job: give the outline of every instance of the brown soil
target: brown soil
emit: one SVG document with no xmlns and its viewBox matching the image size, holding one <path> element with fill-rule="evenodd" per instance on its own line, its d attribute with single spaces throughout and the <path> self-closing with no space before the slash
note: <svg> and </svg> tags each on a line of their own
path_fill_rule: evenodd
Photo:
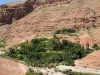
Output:
<svg viewBox="0 0 100 75">
<path fill-rule="evenodd" d="M 97 51 L 96 51 L 87 55 L 87 56 L 82 59 L 78 60 L 75 62 L 76 66 L 81 66 L 85 67 L 94 68 L 100 69 L 100 50 L 99 50 Z"/>
<path fill-rule="evenodd" d="M 16 62 L 12 60 L 1 58 L 0 59 L 0 75 L 25 75 L 25 74 L 27 71 L 27 67 L 24 65 Z"/>
</svg>

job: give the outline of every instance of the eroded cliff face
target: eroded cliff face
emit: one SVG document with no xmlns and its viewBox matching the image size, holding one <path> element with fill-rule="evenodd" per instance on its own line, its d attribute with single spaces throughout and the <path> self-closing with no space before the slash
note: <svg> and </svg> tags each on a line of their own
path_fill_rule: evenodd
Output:
<svg viewBox="0 0 100 75">
<path fill-rule="evenodd" d="M 70 4 L 74 2 L 73 0 L 27 0 L 27 1 L 21 4 L 18 4 L 13 6 L 5 5 L 1 5 L 0 8 L 0 25 L 9 24 L 11 24 L 16 21 L 24 17 L 31 12 L 36 8 L 40 7 L 40 9 L 44 8 L 48 6 L 56 6 L 60 4 L 62 5 L 64 4 L 68 5 L 66 4 Z M 88 27 L 92 24 L 93 26 L 96 22 L 97 27 L 99 23 L 99 19 L 96 18 L 100 16 L 99 13 L 99 8 L 97 8 L 97 11 L 94 10 L 87 7 L 87 8 L 78 9 L 77 11 L 77 9 L 69 11 L 68 10 L 66 14 L 68 15 L 66 19 L 66 22 L 69 23 L 69 26 L 72 27 L 73 25 L 73 28 L 83 27 L 87 26 Z M 77 0 L 75 0 L 77 1 L 75 2 L 80 4 L 81 3 Z M 83 4 L 83 0 L 81 2 L 82 6 Z M 83 23 L 78 23 L 81 22 Z M 98 23 L 97 21 L 98 19 Z M 71 24 L 70 26 L 70 22 Z"/>
<path fill-rule="evenodd" d="M 31 2 L 29 1 L 27 1 L 23 4 L 19 4 L 15 6 L 11 6 L 3 5 L 0 6 L 0 25 L 6 24 L 10 24 L 15 21 L 20 19 L 21 18 L 25 16 L 31 12 L 33 11 L 33 6 Z"/>
<path fill-rule="evenodd" d="M 3 34 L 3 38 L 10 43 L 11 42 L 16 42 L 24 40 L 28 40 L 31 36 L 32 37 L 31 39 L 37 36 L 41 36 L 42 34 L 42 32 L 47 31 L 53 31 L 58 29 L 69 28 L 74 28 L 72 29 L 81 28 L 89 28 L 93 26 L 95 22 L 96 18 L 96 16 L 94 12 L 94 11 L 87 9 L 89 8 L 85 8 L 83 9 L 79 9 L 69 10 L 65 10 L 53 12 L 47 13 L 34 13 L 29 15 L 24 18 L 23 18 L 20 20 L 15 22 L 8 28 L 7 32 Z"/>
<path fill-rule="evenodd" d="M 12 24 L 11 23 L 16 21 L 17 20 L 21 19 L 22 18 L 28 14 L 33 11 L 33 9 L 37 7 L 38 6 L 42 6 L 47 4 L 51 4 L 56 2 L 67 1 L 67 3 L 70 3 L 70 1 L 66 0 L 28 0 L 24 3 L 15 5 L 16 6 L 2 5 L 0 7 L 0 25 L 8 24 Z"/>
<path fill-rule="evenodd" d="M 58 29 L 69 28 L 78 29 L 83 28 L 89 30 L 92 28 L 90 27 L 99 27 L 100 25 L 100 12 L 99 12 L 100 7 L 98 4 L 98 6 L 94 8 L 92 7 L 90 8 L 88 3 L 87 6 L 85 2 L 88 1 L 86 0 L 82 0 L 84 4 L 83 4 L 82 8 L 78 7 L 73 8 L 71 5 L 73 5 L 72 3 L 76 2 L 73 0 L 29 0 L 29 1 L 22 4 L 17 7 L 16 6 L 16 11 L 14 8 L 13 10 L 14 13 L 12 18 L 8 19 L 6 17 L 6 21 L 10 20 L 15 21 L 15 22 L 10 25 L 4 33 L 0 34 L 2 36 L 0 37 L 4 39 L 8 42 L 6 43 L 13 43 L 20 42 L 24 40 L 24 41 L 26 40 L 33 39 L 34 37 L 43 35 L 42 32 L 47 31 L 53 31 Z M 96 33 L 94 34 L 92 30 L 93 35 L 92 33 L 91 36 L 93 36 L 94 43 L 96 43 L 100 45 L 99 41 L 100 39 L 96 39 L 98 38 L 94 36 L 100 35 Z M 92 0 L 94 1 L 99 1 L 97 2 L 92 2 L 95 4 L 100 3 L 100 1 L 98 0 Z M 29 15 L 25 16 L 27 13 L 31 12 Z M 24 15 L 25 17 L 21 19 L 19 18 L 23 17 Z M 20 10 L 18 9 L 24 9 L 22 10 L 18 11 Z M 91 0 L 89 0 L 89 4 Z M 5 7 L 9 8 L 6 6 L 5 6 Z M 1 21 L 3 21 L 2 18 Z M 80 0 L 75 0 L 78 1 Z M 10 16 L 9 14 L 8 17 Z M 23 6 L 24 4 L 24 8 Z M 15 7 L 14 5 L 13 7 Z M 49 34 L 48 32 L 47 34 Z M 31 9 L 28 9 L 29 8 Z M 32 11 L 33 10 L 35 11 Z M 18 20 L 19 19 L 21 20 Z M 16 21 L 17 20 L 19 21 Z M 52 37 L 52 34 L 51 35 Z"/>
</svg>

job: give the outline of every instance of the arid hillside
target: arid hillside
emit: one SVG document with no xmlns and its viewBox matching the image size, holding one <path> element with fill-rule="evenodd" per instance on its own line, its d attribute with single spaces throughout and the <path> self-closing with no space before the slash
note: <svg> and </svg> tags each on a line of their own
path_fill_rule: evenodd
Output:
<svg viewBox="0 0 100 75">
<path fill-rule="evenodd" d="M 13 3 L 15 2 L 8 4 L 0 5 L 0 26 L 6 24 L 10 24 L 24 17 L 31 12 L 38 6 L 42 6 L 43 4 L 43 6 L 47 4 L 51 4 L 54 3 L 63 1 L 61 0 L 54 0 L 56 1 L 50 0 L 46 0 L 48 1 L 44 0 L 45 1 L 40 0 L 29 0 L 21 2 Z M 68 0 L 67 3 L 70 3 Z M 67 0 L 63 0 L 65 1 Z"/>
<path fill-rule="evenodd" d="M 91 35 L 93 37 L 94 43 L 98 43 L 96 44 L 100 45 L 99 41 L 100 39 L 98 38 L 99 36 L 99 29 L 100 23 L 99 18 L 100 20 L 100 15 L 99 8 L 100 10 L 99 4 L 100 2 L 99 0 L 92 0 L 94 1 L 88 0 L 70 0 L 70 3 L 68 0 L 60 1 L 59 3 L 59 0 L 51 3 L 52 4 L 48 4 L 49 3 L 48 1 L 50 0 L 47 0 L 47 4 L 40 4 L 35 6 L 33 4 L 33 7 L 36 7 L 31 13 L 21 19 L 14 22 L 10 25 L 6 27 L 6 31 L 4 31 L 0 30 L 0 32 L 2 32 L 1 36 L 0 36 L 1 38 L 6 40 L 9 44 L 22 42 L 28 40 L 29 40 L 37 36 L 42 36 L 51 37 L 54 30 L 66 28 L 80 29 L 79 33 L 76 33 L 78 37 L 79 37 L 86 34 Z M 91 6 L 91 4 L 94 5 L 98 5 L 98 6 Z M 82 6 L 79 5 L 83 4 L 82 5 Z"/>
</svg>

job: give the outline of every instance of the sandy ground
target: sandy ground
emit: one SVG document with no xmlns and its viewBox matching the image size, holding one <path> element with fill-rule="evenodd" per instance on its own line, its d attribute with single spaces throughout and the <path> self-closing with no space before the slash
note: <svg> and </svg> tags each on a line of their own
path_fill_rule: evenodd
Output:
<svg viewBox="0 0 100 75">
<path fill-rule="evenodd" d="M 63 71 L 67 69 L 71 69 L 73 71 L 78 72 L 87 73 L 100 74 L 100 70 L 96 69 L 87 68 L 76 66 L 70 66 L 60 65 L 55 68 L 57 69 L 53 68 L 49 69 L 50 68 L 36 68 L 32 69 L 35 71 L 42 72 L 45 74 L 52 75 L 64 75 L 66 74 L 62 74 L 60 71 L 59 73 L 59 69 L 61 71 Z"/>
</svg>

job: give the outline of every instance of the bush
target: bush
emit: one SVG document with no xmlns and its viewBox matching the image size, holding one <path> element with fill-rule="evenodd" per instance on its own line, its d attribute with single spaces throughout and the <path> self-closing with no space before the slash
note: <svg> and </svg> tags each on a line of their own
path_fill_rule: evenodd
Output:
<svg viewBox="0 0 100 75">
<path fill-rule="evenodd" d="M 94 44 L 93 47 L 94 49 L 98 50 L 99 48 L 97 44 Z"/>
<path fill-rule="evenodd" d="M 60 30 L 56 30 L 55 33 L 56 34 L 60 34 L 61 31 Z"/>
<path fill-rule="evenodd" d="M 62 71 L 63 74 L 70 75 L 72 70 L 71 69 L 67 69 L 67 70 Z"/>
<path fill-rule="evenodd" d="M 100 74 L 95 74 L 87 73 L 75 72 L 70 72 L 70 74 L 68 75 L 98 75 Z"/>
<path fill-rule="evenodd" d="M 68 28 L 69 29 L 64 28 L 66 29 L 57 30 L 56 29 L 55 34 L 64 34 L 71 33 L 75 33 L 76 31 L 72 29 Z"/>
<path fill-rule="evenodd" d="M 40 71 L 39 75 L 43 75 L 42 71 L 41 73 Z"/>
<path fill-rule="evenodd" d="M 35 71 L 30 70 L 25 74 L 28 75 L 38 75 L 40 74 L 33 72 Z"/>
<path fill-rule="evenodd" d="M 1 47 L 5 48 L 5 45 L 4 44 L 0 44 L 0 49 Z"/>
<path fill-rule="evenodd" d="M 38 73 L 36 73 L 30 68 L 26 74 L 27 75 L 43 75 L 43 73 L 42 72 Z"/>
</svg>

